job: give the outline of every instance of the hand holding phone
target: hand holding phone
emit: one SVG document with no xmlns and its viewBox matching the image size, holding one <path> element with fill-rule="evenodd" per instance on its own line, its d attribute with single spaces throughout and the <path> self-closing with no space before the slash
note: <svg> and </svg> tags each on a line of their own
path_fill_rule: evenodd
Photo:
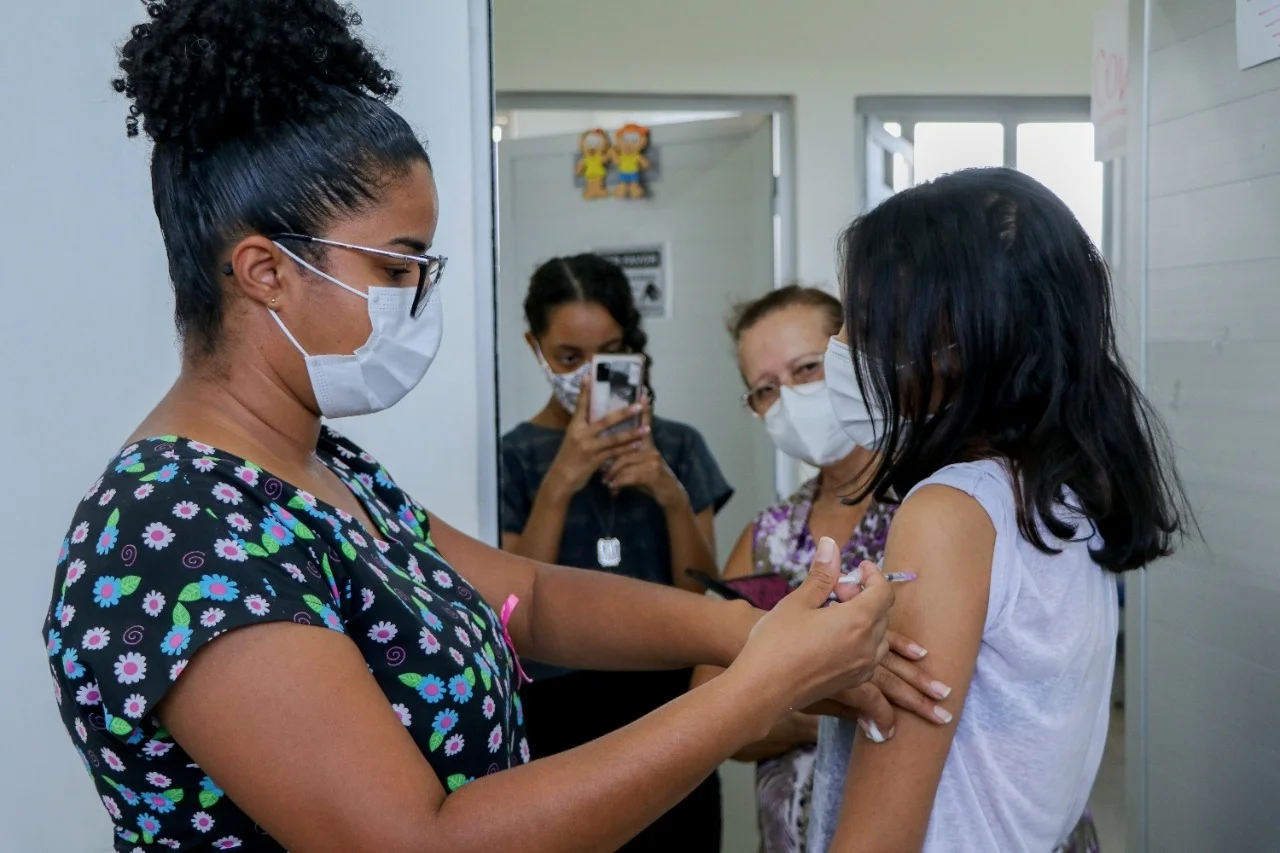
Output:
<svg viewBox="0 0 1280 853">
<path fill-rule="evenodd" d="M 629 416 L 626 410 L 620 410 L 593 422 L 590 417 L 593 383 L 586 383 L 559 450 L 543 482 L 559 500 L 567 501 L 585 486 L 591 477 L 637 441 L 639 436 L 635 431 L 615 432 L 613 428 L 619 423 L 640 417 L 639 413 Z"/>
<path fill-rule="evenodd" d="M 596 354 L 591 362 L 590 422 L 597 422 L 616 412 L 630 408 L 642 399 L 645 363 L 644 356 L 632 354 Z M 601 433 L 602 438 L 638 429 L 642 424 L 638 415 L 624 420 Z"/>
</svg>

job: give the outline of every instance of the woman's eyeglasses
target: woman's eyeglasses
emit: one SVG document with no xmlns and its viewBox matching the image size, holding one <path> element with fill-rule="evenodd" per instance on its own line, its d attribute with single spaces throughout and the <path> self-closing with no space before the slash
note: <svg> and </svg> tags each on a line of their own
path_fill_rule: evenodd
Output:
<svg viewBox="0 0 1280 853">
<path fill-rule="evenodd" d="M 345 249 L 397 260 L 418 265 L 419 272 L 415 294 L 411 307 L 411 317 L 418 318 L 428 303 L 431 290 L 439 282 L 448 259 L 443 256 L 402 254 L 390 251 L 324 239 L 296 233 L 281 233 L 268 236 L 272 241 L 292 240 Z"/>
<path fill-rule="evenodd" d="M 783 385 L 796 386 L 821 381 L 825 378 L 823 354 L 815 353 L 802 356 L 791 363 L 783 377 L 771 377 L 746 391 L 741 398 L 742 405 L 761 418 L 779 399 Z"/>
</svg>

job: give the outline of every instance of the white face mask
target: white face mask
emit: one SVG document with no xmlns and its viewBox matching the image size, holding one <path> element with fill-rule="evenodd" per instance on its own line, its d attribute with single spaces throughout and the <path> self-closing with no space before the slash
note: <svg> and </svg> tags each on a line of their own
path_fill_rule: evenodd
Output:
<svg viewBox="0 0 1280 853">
<path fill-rule="evenodd" d="M 561 374 L 553 371 L 543 355 L 539 347 L 535 343 L 535 350 L 539 363 L 551 385 L 553 395 L 563 408 L 571 414 L 576 411 L 582 387 L 590 373 L 590 362 L 585 363 L 575 370 L 568 373 Z"/>
<path fill-rule="evenodd" d="M 799 386 L 781 386 L 779 398 L 763 417 L 766 428 L 777 449 L 788 455 L 819 468 L 829 465 L 848 456 L 856 446 L 855 440 L 842 429 L 835 416 L 825 382 L 819 381 Z"/>
<path fill-rule="evenodd" d="M 829 342 L 824 361 L 824 369 L 830 404 L 836 421 L 846 434 L 860 446 L 874 450 L 888 433 L 888 420 L 880 413 L 872 410 L 860 391 L 854 369 L 851 353 L 848 345 L 833 337 Z"/>
<path fill-rule="evenodd" d="M 304 358 L 314 393 L 322 415 L 328 419 L 368 414 L 384 410 L 396 404 L 423 379 L 439 349 L 442 338 L 443 315 L 440 301 L 434 290 L 427 296 L 428 303 L 416 319 L 411 316 L 412 305 L 416 292 L 414 288 L 370 287 L 366 294 L 317 269 L 277 242 L 278 248 L 306 269 L 367 301 L 372 333 L 365 344 L 349 355 L 308 355 L 274 310 L 270 311 L 273 318 Z"/>
</svg>

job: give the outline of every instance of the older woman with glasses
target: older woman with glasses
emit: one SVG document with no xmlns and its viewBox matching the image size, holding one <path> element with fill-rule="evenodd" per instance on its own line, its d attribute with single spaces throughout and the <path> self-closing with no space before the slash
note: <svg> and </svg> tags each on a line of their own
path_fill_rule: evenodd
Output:
<svg viewBox="0 0 1280 853">
<path fill-rule="evenodd" d="M 741 535 L 722 573 L 726 580 L 753 575 L 780 574 L 794 587 L 803 581 L 821 538 L 828 537 L 841 544 L 841 570 L 849 574 L 864 561 L 880 562 L 894 508 L 871 497 L 850 505 L 841 496 L 859 492 L 875 455 L 844 430 L 834 419 L 824 380 L 824 354 L 829 340 L 842 326 L 841 302 L 822 290 L 791 285 L 736 307 L 729 324 L 746 390 L 742 403 L 761 421 L 779 450 L 818 469 L 818 474 L 783 501 L 760 512 Z M 794 711 L 774 725 L 767 736 L 736 753 L 736 760 L 757 762 L 757 802 L 764 853 L 797 853 L 803 849 L 812 787 L 818 717 Z M 886 694 L 934 724 L 948 721 L 951 715 L 917 690 L 941 700 L 950 692 L 946 686 L 930 680 L 907 661 L 924 658 L 925 650 L 893 636 L 893 649 L 877 683 Z M 882 740 L 893 735 L 867 719 L 860 723 L 871 739 Z M 712 667 L 699 667 L 693 683 L 704 683 L 720 671 Z M 873 444 L 872 436 L 858 436 L 864 444 Z"/>
</svg>

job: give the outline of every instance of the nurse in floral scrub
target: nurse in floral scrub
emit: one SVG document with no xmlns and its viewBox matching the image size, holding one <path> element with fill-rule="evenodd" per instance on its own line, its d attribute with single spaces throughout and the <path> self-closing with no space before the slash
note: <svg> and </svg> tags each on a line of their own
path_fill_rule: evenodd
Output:
<svg viewBox="0 0 1280 853">
<path fill-rule="evenodd" d="M 770 614 L 604 573 L 556 568 L 499 551 L 450 527 L 407 494 L 374 456 L 320 421 L 388 409 L 412 391 L 435 361 L 443 331 L 442 256 L 433 247 L 440 208 L 433 164 L 406 121 L 389 107 L 396 81 L 355 34 L 356 15 L 333 0 L 154 0 L 121 48 L 117 89 L 133 102 L 125 126 L 152 139 L 152 190 L 174 290 L 183 361 L 175 383 L 122 441 L 77 504 L 58 554 L 43 635 L 62 721 L 114 825 L 114 850 L 233 850 L 308 853 L 533 850 L 557 853 L 615 850 L 686 795 L 721 763 L 789 711 L 837 696 L 843 709 L 872 707 L 865 684 L 886 652 L 882 643 L 893 592 L 877 573 L 852 600 L 824 608 L 836 580 L 834 553 L 820 552 L 803 588 Z M 675 669 L 705 662 L 729 667 L 725 677 L 666 704 L 630 725 L 570 752 L 527 764 L 518 656 L 589 669 Z M 414 447 L 418 465 L 432 471 L 441 448 Z M 438 417 L 447 418 L 454 400 L 439 400 Z M 112 334 L 170 334 L 139 327 Z"/>
</svg>

